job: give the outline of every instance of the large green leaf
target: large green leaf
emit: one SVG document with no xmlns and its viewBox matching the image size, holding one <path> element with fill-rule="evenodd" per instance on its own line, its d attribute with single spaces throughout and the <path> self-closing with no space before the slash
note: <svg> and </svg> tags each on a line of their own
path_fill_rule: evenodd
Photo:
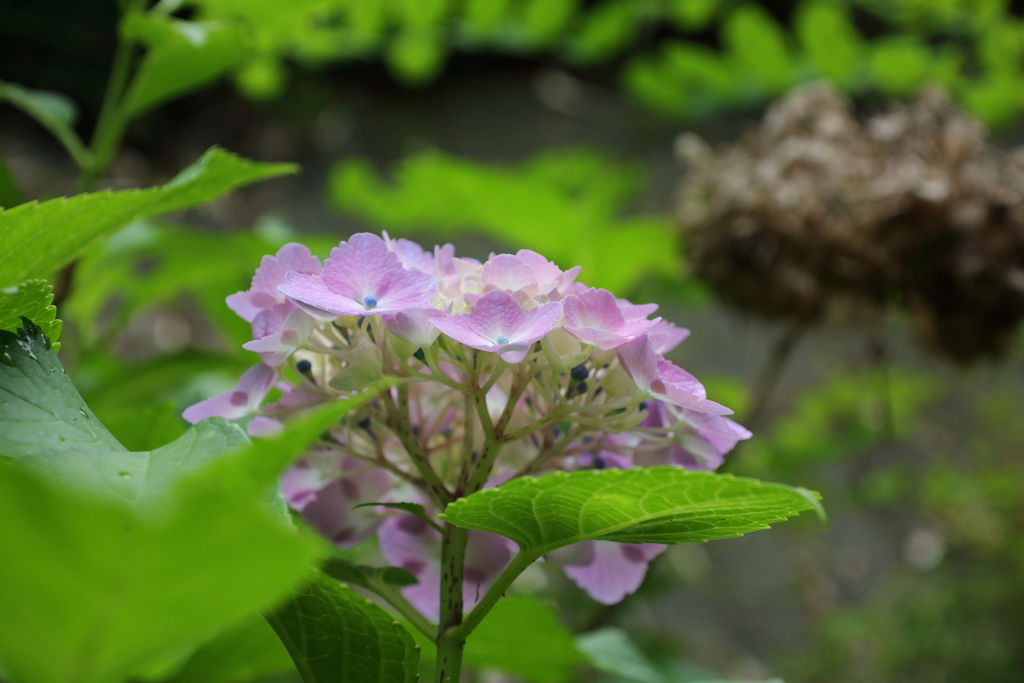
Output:
<svg viewBox="0 0 1024 683">
<path fill-rule="evenodd" d="M 289 654 L 271 627 L 261 615 L 253 614 L 232 625 L 196 650 L 181 668 L 170 678 L 162 683 L 246 683 L 250 681 L 263 681 L 270 676 L 290 673 L 294 676 L 295 668 Z"/>
<path fill-rule="evenodd" d="M 0 454 L 22 460 L 19 465 L 94 493 L 108 494 L 134 504 L 145 498 L 162 494 L 189 472 L 203 468 L 210 461 L 247 443 L 248 439 L 238 427 L 218 418 L 196 425 L 174 442 L 150 452 L 130 452 L 115 439 L 86 405 L 67 376 L 39 328 L 29 323 L 17 333 L 0 331 L 0 394 Z"/>
<path fill-rule="evenodd" d="M 43 203 L 32 202 L 0 211 L 0 288 L 29 279 L 44 277 L 71 261 L 99 239 L 137 219 L 169 213 L 204 203 L 237 187 L 280 175 L 297 172 L 293 164 L 266 164 L 251 162 L 217 148 L 213 148 L 165 185 L 142 190 L 104 191 L 51 200 Z"/>
<path fill-rule="evenodd" d="M 613 627 L 608 627 L 582 634 L 576 638 L 577 647 L 584 652 L 589 662 L 594 668 L 622 679 L 639 683 L 668 683 L 667 677 L 655 668 L 647 658 L 640 652 L 622 629 Z"/>
<path fill-rule="evenodd" d="M 414 683 L 417 679 L 418 649 L 408 631 L 391 616 L 373 603 L 318 571 L 312 570 L 306 583 L 287 604 L 266 617 L 288 650 L 305 683 Z"/>
<path fill-rule="evenodd" d="M 217 418 L 199 424 L 178 441 L 150 453 L 129 453 L 98 423 L 69 384 L 40 330 L 30 323 L 16 335 L 3 331 L 0 419 L 4 440 L 1 450 L 20 459 L 0 468 L 0 516 L 7 526 L 0 541 L 0 657 L 15 683 L 107 683 L 166 661 L 245 615 L 271 606 L 288 593 L 323 547 L 319 540 L 296 532 L 282 517 L 280 497 L 268 510 L 267 494 L 287 465 L 346 411 L 372 395 L 326 405 L 291 423 L 281 434 L 233 453 L 246 438 L 238 429 Z"/>
<path fill-rule="evenodd" d="M 246 50 L 245 33 L 239 25 L 227 21 L 209 22 L 195 22 L 171 19 L 152 14 L 131 13 L 122 21 L 120 29 L 122 36 L 139 40 L 147 45 L 148 51 L 140 66 L 127 98 L 129 112 L 133 116 L 202 86 L 219 77 L 241 60 Z"/>
<path fill-rule="evenodd" d="M 51 343 L 55 343 L 59 337 L 62 327 L 62 321 L 56 319 L 56 307 L 52 305 L 52 286 L 42 280 L 30 280 L 0 290 L 0 330 L 17 330 L 21 325 L 21 317 L 26 318 L 41 328 Z"/>
<path fill-rule="evenodd" d="M 462 528 L 487 531 L 512 539 L 528 554 L 535 557 L 568 544 L 594 539 L 634 543 L 668 543 L 697 542 L 737 536 L 763 528 L 818 506 L 816 494 L 803 489 L 703 472 L 694 472 L 672 467 L 654 467 L 645 469 L 561 472 L 537 478 L 522 478 L 453 502 L 442 516 L 447 522 Z"/>
</svg>

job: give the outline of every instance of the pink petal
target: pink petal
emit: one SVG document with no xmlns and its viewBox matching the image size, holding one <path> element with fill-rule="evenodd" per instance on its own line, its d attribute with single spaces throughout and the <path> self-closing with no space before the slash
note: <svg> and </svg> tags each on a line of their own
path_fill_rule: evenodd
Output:
<svg viewBox="0 0 1024 683">
<path fill-rule="evenodd" d="M 291 355 L 295 353 L 308 338 L 313 328 L 313 321 L 305 311 L 293 308 L 277 330 L 259 339 L 243 344 L 243 348 L 258 353 L 265 364 L 274 367 L 282 365 Z M 259 315 L 253 324 L 254 329 L 260 319 Z"/>
<path fill-rule="evenodd" d="M 283 430 L 283 424 L 277 420 L 268 417 L 258 416 L 250 420 L 246 426 L 247 433 L 252 437 L 257 438 L 265 438 L 273 436 L 279 433 Z"/>
<path fill-rule="evenodd" d="M 387 314 L 382 316 L 382 320 L 389 331 L 397 337 L 419 347 L 424 348 L 430 347 L 440 334 L 440 330 L 430 323 L 430 319 L 444 316 L 446 312 L 435 308 L 412 307 L 394 314 Z M 449 304 L 448 310 L 452 309 Z"/>
<path fill-rule="evenodd" d="M 403 268 L 419 270 L 426 273 L 433 273 L 435 266 L 433 253 L 427 252 L 418 244 L 406 239 L 391 240 L 385 231 L 384 236 L 389 249 L 396 254 Z"/>
<path fill-rule="evenodd" d="M 650 341 L 646 336 L 641 336 L 618 347 L 617 354 L 622 366 L 625 371 L 641 391 L 651 393 L 651 385 L 661 377 L 658 368 L 658 358 L 652 348 Z"/>
<path fill-rule="evenodd" d="M 306 505 L 314 500 L 317 492 L 323 488 L 328 482 L 322 470 L 314 466 L 307 459 L 300 459 L 282 475 L 280 482 L 281 493 L 290 507 L 298 511 L 302 511 Z"/>
<path fill-rule="evenodd" d="M 247 370 L 240 379 L 234 390 L 217 395 L 186 408 L 182 415 L 184 419 L 193 424 L 216 415 L 229 420 L 239 419 L 253 413 L 265 397 L 278 375 L 271 367 L 261 363 Z"/>
<path fill-rule="evenodd" d="M 313 499 L 302 507 L 302 516 L 308 525 L 337 546 L 343 548 L 352 547 L 373 534 L 384 519 L 380 513 L 373 507 L 353 509 L 356 505 L 380 501 L 391 488 L 391 476 L 383 469 L 370 467 L 365 463 L 353 458 L 346 458 L 342 463 L 343 477 L 330 482 L 318 491 Z"/>
<path fill-rule="evenodd" d="M 481 277 L 486 290 L 495 289 L 510 292 L 518 291 L 536 285 L 538 281 L 533 269 L 521 259 L 516 256 L 504 254 L 491 257 L 483 266 Z"/>
<path fill-rule="evenodd" d="M 370 233 L 358 233 L 332 250 L 331 255 L 324 263 L 323 277 L 328 289 L 336 294 L 361 303 L 368 296 L 376 296 L 376 290 L 382 277 L 389 271 L 401 268 L 401 264 L 396 254 L 390 251 L 382 238 Z"/>
<path fill-rule="evenodd" d="M 479 298 L 468 314 L 450 315 L 440 318 L 432 318 L 430 322 L 449 337 L 466 345 L 479 350 L 499 353 L 503 359 L 511 363 L 520 362 L 526 355 L 531 345 L 543 337 L 556 326 L 561 312 L 561 303 L 550 302 L 525 313 L 517 302 L 507 293 L 495 290 Z"/>
<path fill-rule="evenodd" d="M 616 300 L 618 307 L 625 320 L 640 319 L 644 319 L 655 312 L 659 308 L 658 304 L 634 304 L 625 299 Z"/>
<path fill-rule="evenodd" d="M 227 297 L 226 302 L 228 307 L 242 318 L 248 322 L 252 322 L 254 319 L 263 309 L 251 302 L 251 298 L 248 292 L 238 292 Z"/>
<path fill-rule="evenodd" d="M 667 546 L 659 544 L 627 544 L 605 541 L 594 541 L 594 560 L 586 565 L 567 565 L 564 569 L 566 574 L 595 600 L 606 605 L 617 604 L 627 595 L 636 591 L 644 580 L 649 561 L 665 550 Z"/>
<path fill-rule="evenodd" d="M 672 323 L 661 320 L 647 332 L 647 336 L 650 338 L 653 350 L 658 354 L 667 354 L 675 348 L 690 335 L 690 331 L 685 328 L 678 327 Z"/>
<path fill-rule="evenodd" d="M 590 289 L 583 292 L 567 296 L 563 301 L 564 329 L 571 334 L 585 343 L 592 344 L 603 350 L 613 349 L 643 334 L 660 320 L 648 321 L 641 319 L 625 320 L 613 295 L 606 290 Z"/>
<path fill-rule="evenodd" d="M 279 291 L 311 313 L 318 311 L 334 316 L 347 315 L 360 316 L 365 315 L 365 305 L 349 297 L 340 295 L 332 291 L 321 276 L 296 274 L 291 274 L 286 282 L 278 287 Z"/>
<path fill-rule="evenodd" d="M 285 281 L 288 272 L 311 274 L 319 274 L 321 270 L 320 262 L 309 250 L 305 245 L 298 243 L 290 243 L 281 247 L 275 256 L 264 256 L 252 282 L 251 291 L 265 293 L 277 297 L 277 287 Z"/>
</svg>

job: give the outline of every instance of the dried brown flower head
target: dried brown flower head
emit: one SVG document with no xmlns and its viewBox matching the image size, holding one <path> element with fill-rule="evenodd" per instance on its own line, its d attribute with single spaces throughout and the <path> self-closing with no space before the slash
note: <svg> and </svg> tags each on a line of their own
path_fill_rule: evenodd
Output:
<svg viewBox="0 0 1024 683">
<path fill-rule="evenodd" d="M 1024 312 L 1024 148 L 1003 154 L 987 145 L 985 128 L 936 91 L 927 91 L 911 104 L 896 104 L 888 112 L 858 120 L 847 101 L 822 83 L 799 88 L 769 108 L 762 124 L 733 147 L 715 152 L 692 133 L 679 137 L 677 152 L 689 163 L 677 210 L 692 269 L 728 303 L 766 317 L 808 320 L 851 303 L 878 308 L 894 303 L 907 307 L 919 335 L 936 349 L 961 362 L 1000 354 L 1009 346 Z"/>
</svg>

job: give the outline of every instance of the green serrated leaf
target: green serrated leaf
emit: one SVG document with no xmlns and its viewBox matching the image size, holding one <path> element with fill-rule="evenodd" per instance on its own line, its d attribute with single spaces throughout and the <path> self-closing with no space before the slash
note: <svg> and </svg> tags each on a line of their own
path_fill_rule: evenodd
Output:
<svg viewBox="0 0 1024 683">
<path fill-rule="evenodd" d="M 56 343 L 62 328 L 62 321 L 56 318 L 56 307 L 52 305 L 52 286 L 42 280 L 29 280 L 0 290 L 0 330 L 14 331 L 21 327 L 21 319 L 25 318 L 40 327 L 45 335 L 58 351 L 60 345 Z"/>
<path fill-rule="evenodd" d="M 98 240 L 135 220 L 181 210 L 204 203 L 237 187 L 273 177 L 296 172 L 298 168 L 291 164 L 265 164 L 248 161 L 218 148 L 212 148 L 164 186 L 140 190 L 104 191 L 51 200 L 41 203 L 31 202 L 0 212 L 0 287 L 9 286 L 28 279 L 44 277 L 66 265 Z"/>
<path fill-rule="evenodd" d="M 373 567 L 356 565 L 340 557 L 332 557 L 323 563 L 321 570 L 326 574 L 339 581 L 353 585 L 372 589 L 374 583 L 379 582 L 392 586 L 401 588 L 419 583 L 418 579 L 412 574 L 406 570 L 398 567 Z"/>
<path fill-rule="evenodd" d="M 739 536 L 785 520 L 813 507 L 806 498 L 807 494 L 787 486 L 703 472 L 694 472 L 672 467 L 655 467 L 642 469 L 593 471 L 551 474 L 537 479 L 522 478 L 450 503 L 442 518 L 455 526 L 500 534 L 515 541 L 530 556 L 539 556 L 568 544 L 594 539 L 633 543 L 666 543 L 697 542 Z"/>
<path fill-rule="evenodd" d="M 318 571 L 312 570 L 306 583 L 285 606 L 267 615 L 267 619 L 285 645 L 305 683 L 414 683 L 417 679 L 418 649 L 408 631 L 378 606 Z"/>
<path fill-rule="evenodd" d="M 405 511 L 418 517 L 424 521 L 440 533 L 443 533 L 441 527 L 428 515 L 424 506 L 419 504 L 398 502 L 399 503 L 390 503 L 372 502 L 354 506 L 352 509 L 363 507 L 372 507 L 376 506 L 383 507 Z"/>
</svg>

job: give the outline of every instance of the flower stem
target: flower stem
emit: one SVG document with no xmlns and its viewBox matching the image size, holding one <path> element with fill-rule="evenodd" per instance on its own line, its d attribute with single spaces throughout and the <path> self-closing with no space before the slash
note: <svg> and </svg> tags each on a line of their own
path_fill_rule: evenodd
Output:
<svg viewBox="0 0 1024 683">
<path fill-rule="evenodd" d="M 441 555 L 441 569 L 440 616 L 437 638 L 436 683 L 456 683 L 460 680 L 462 657 L 466 636 L 461 627 L 463 619 L 463 575 L 465 552 L 469 531 L 445 524 L 442 540 Z"/>
<path fill-rule="evenodd" d="M 430 622 L 397 591 L 382 580 L 374 579 L 368 579 L 367 584 L 370 589 L 382 598 L 405 618 L 426 637 L 431 640 L 437 640 L 438 631 Z"/>
<path fill-rule="evenodd" d="M 455 635 L 464 642 L 466 637 L 475 629 L 512 584 L 518 576 L 536 560 L 537 556 L 520 551 L 497 579 L 477 605 L 457 628 Z"/>
</svg>

